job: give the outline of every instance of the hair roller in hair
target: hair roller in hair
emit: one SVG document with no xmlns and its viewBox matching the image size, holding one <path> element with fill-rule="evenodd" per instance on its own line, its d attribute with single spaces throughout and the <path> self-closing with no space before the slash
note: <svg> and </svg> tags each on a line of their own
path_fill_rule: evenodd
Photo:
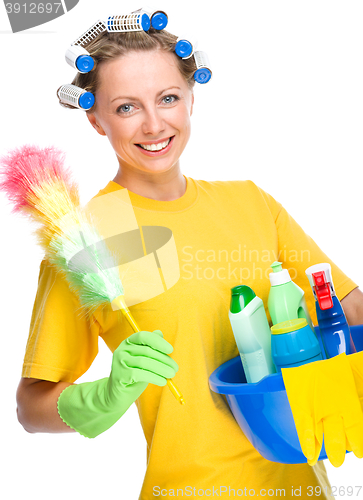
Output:
<svg viewBox="0 0 363 500">
<path fill-rule="evenodd" d="M 192 56 L 195 49 L 196 49 L 197 43 L 198 42 L 191 42 L 185 38 L 179 37 L 177 40 L 175 47 L 175 51 L 177 55 L 183 59 L 187 59 Z"/>
<path fill-rule="evenodd" d="M 194 58 L 197 68 L 194 74 L 195 81 L 201 84 L 205 84 L 210 80 L 212 76 L 212 72 L 210 68 L 210 64 L 208 56 L 204 51 L 195 51 L 194 54 Z"/>
<path fill-rule="evenodd" d="M 87 45 L 98 36 L 106 30 L 106 25 L 104 21 L 99 20 L 93 25 L 74 42 L 72 44 L 67 50 L 65 56 L 67 63 L 71 66 L 76 69 L 81 73 L 88 73 L 93 69 L 94 65 L 94 61 L 85 47 Z"/>
<path fill-rule="evenodd" d="M 161 30 L 165 28 L 167 26 L 168 22 L 168 18 L 167 14 L 163 11 L 155 10 L 147 6 L 132 12 L 135 13 L 146 13 L 150 19 L 151 25 L 155 30 Z"/>
<path fill-rule="evenodd" d="M 102 33 L 107 30 L 106 25 L 106 23 L 102 20 L 98 20 L 97 22 L 92 25 L 89 29 L 73 42 L 72 45 L 78 45 L 84 47 L 87 45 L 96 38 Z"/>
<path fill-rule="evenodd" d="M 119 32 L 142 31 L 148 31 L 150 27 L 150 19 L 148 15 L 143 12 L 138 13 L 134 13 L 123 15 L 113 16 L 109 16 L 107 22 L 107 32 Z"/>
<path fill-rule="evenodd" d="M 86 110 L 90 109 L 94 105 L 95 99 L 94 95 L 90 92 L 88 92 L 81 88 L 71 84 L 66 84 L 61 86 L 58 90 L 57 94 L 61 102 L 67 104 L 72 105 L 81 109 Z"/>
<path fill-rule="evenodd" d="M 75 45 L 71 45 L 67 50 L 65 56 L 67 63 L 81 73 L 88 73 L 93 69 L 94 65 L 94 61 L 87 50 L 81 46 Z"/>
<path fill-rule="evenodd" d="M 152 27 L 156 30 L 161 30 L 165 28 L 167 26 L 168 22 L 168 18 L 167 14 L 163 11 L 156 11 L 151 14 L 151 23 Z"/>
</svg>

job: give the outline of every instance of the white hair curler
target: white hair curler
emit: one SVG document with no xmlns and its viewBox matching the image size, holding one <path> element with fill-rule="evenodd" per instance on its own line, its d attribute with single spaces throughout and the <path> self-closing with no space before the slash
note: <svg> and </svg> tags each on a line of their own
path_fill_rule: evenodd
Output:
<svg viewBox="0 0 363 500">
<path fill-rule="evenodd" d="M 95 101 L 94 95 L 90 92 L 88 92 L 81 88 L 71 84 L 65 84 L 60 87 L 57 92 L 59 98 L 61 102 L 77 107 L 81 109 L 86 110 L 90 109 L 93 105 Z"/>
<path fill-rule="evenodd" d="M 85 46 L 103 32 L 107 30 L 106 24 L 103 20 L 99 20 L 93 25 L 75 41 L 71 44 L 74 45 L 79 45 L 83 47 Z"/>
<path fill-rule="evenodd" d="M 105 22 L 99 19 L 95 24 L 79 37 L 67 50 L 65 56 L 67 63 L 81 73 L 88 73 L 93 69 L 94 65 L 94 61 L 87 50 L 86 51 L 85 46 L 93 40 L 99 35 L 103 32 L 107 30 Z"/>
<path fill-rule="evenodd" d="M 66 62 L 81 73 L 88 73 L 93 69 L 94 65 L 94 61 L 87 50 L 81 46 L 75 45 L 71 45 L 67 50 L 65 56 Z"/>
<path fill-rule="evenodd" d="M 148 15 L 144 11 L 139 13 L 134 13 L 123 15 L 113 16 L 109 16 L 107 20 L 107 32 L 119 32 L 142 31 L 148 31 L 150 27 L 150 20 Z"/>
<path fill-rule="evenodd" d="M 147 6 L 132 12 L 135 13 L 146 13 L 150 19 L 151 25 L 155 30 L 161 30 L 165 28 L 167 26 L 168 22 L 168 17 L 166 13 L 164 11 L 154 10 L 148 6 Z"/>
<path fill-rule="evenodd" d="M 212 76 L 212 72 L 210 68 L 210 64 L 208 56 L 204 51 L 195 51 L 194 54 L 194 58 L 197 68 L 194 74 L 195 81 L 201 84 L 205 84 L 210 80 Z"/>
<path fill-rule="evenodd" d="M 186 38 L 178 37 L 175 47 L 175 51 L 177 55 L 183 59 L 187 59 L 191 57 L 197 46 L 197 41 L 192 42 Z"/>
</svg>

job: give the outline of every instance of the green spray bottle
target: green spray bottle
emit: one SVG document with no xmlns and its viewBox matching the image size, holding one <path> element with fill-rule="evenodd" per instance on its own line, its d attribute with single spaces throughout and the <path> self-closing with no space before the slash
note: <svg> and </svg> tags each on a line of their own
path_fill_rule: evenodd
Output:
<svg viewBox="0 0 363 500">
<path fill-rule="evenodd" d="M 276 261 L 270 265 L 274 272 L 269 274 L 271 285 L 268 300 L 268 308 L 273 325 L 290 320 L 301 318 L 305 318 L 314 332 L 314 329 L 306 303 L 304 291 L 292 281 L 288 269 L 282 269 L 282 263 Z"/>
<path fill-rule="evenodd" d="M 254 292 L 251 288 L 245 285 L 240 285 L 231 289 L 232 296 L 230 306 L 229 317 L 236 342 L 239 351 L 247 382 L 250 383 L 256 383 L 268 374 L 276 373 L 276 369 L 272 359 L 271 350 L 271 333 L 265 311 L 263 302 Z"/>
</svg>

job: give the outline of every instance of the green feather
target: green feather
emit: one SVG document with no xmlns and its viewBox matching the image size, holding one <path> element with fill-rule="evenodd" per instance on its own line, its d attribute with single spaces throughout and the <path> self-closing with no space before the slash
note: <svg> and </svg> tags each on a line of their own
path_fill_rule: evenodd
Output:
<svg viewBox="0 0 363 500">
<path fill-rule="evenodd" d="M 104 307 L 118 296 L 124 294 L 122 283 L 119 275 L 116 258 L 111 252 L 95 227 L 80 215 L 80 224 L 63 225 L 61 236 L 54 237 L 50 243 L 48 256 L 50 263 L 64 274 L 72 291 L 78 295 L 81 304 L 88 314 L 92 314 L 100 307 Z"/>
</svg>

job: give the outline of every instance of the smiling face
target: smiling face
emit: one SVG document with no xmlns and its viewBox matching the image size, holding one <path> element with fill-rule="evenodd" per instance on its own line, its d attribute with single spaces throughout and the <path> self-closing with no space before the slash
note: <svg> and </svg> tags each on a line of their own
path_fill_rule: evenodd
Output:
<svg viewBox="0 0 363 500">
<path fill-rule="evenodd" d="M 100 84 L 95 96 L 97 107 L 95 111 L 87 113 L 89 121 L 100 134 L 107 136 L 118 158 L 120 169 L 131 172 L 135 170 L 152 173 L 164 172 L 178 167 L 178 161 L 189 139 L 191 130 L 190 117 L 192 113 L 194 97 L 185 79 L 180 72 L 174 54 L 156 49 L 155 51 L 133 51 L 124 56 L 104 63 L 100 68 Z"/>
</svg>

